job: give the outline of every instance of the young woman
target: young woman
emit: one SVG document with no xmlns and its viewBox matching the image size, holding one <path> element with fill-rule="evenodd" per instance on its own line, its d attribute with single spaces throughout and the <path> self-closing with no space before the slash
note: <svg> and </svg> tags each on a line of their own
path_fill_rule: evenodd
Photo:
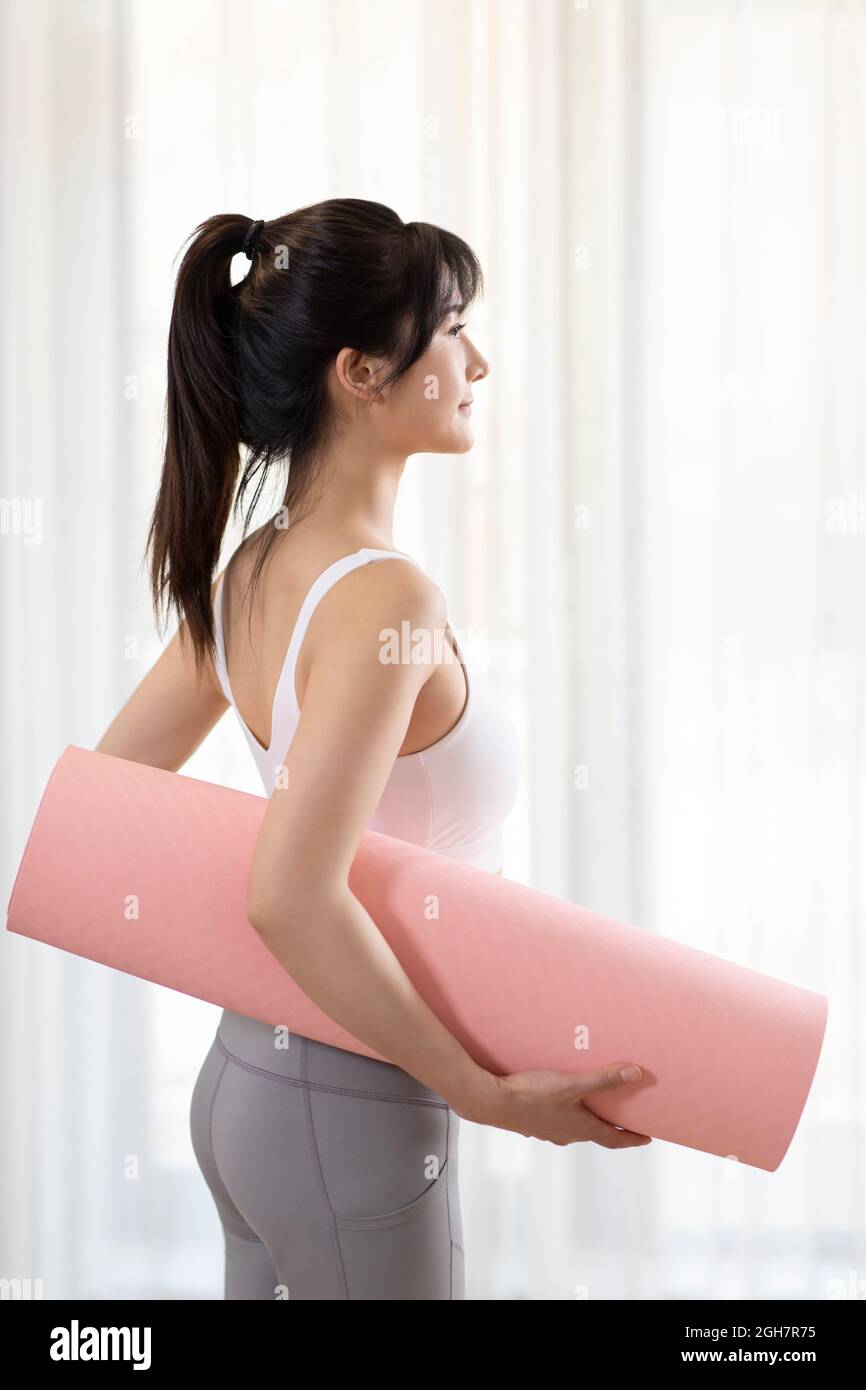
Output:
<svg viewBox="0 0 866 1390">
<path fill-rule="evenodd" d="M 650 1141 L 597 1119 L 580 1101 L 594 1090 L 624 1084 L 618 1063 L 581 1076 L 544 1070 L 498 1077 L 476 1063 L 424 1002 L 347 881 L 365 827 L 386 832 L 497 873 L 502 870 L 502 825 L 517 792 L 518 752 L 513 727 L 489 685 L 468 670 L 438 586 L 393 543 L 393 512 L 407 457 L 418 452 L 462 453 L 470 449 L 472 393 L 490 370 L 461 318 L 483 287 L 479 261 L 461 238 L 427 223 L 407 223 L 378 202 L 336 198 L 264 223 L 236 215 L 217 215 L 198 226 L 178 273 L 169 337 L 166 449 L 148 542 L 155 605 L 177 611 L 179 631 L 98 745 L 99 750 L 177 770 L 232 704 L 271 798 L 250 865 L 248 919 L 305 993 L 351 1034 L 393 1062 L 381 1062 L 225 1011 L 197 1081 L 191 1107 L 191 1142 L 224 1228 L 226 1299 L 457 1299 L 465 1297 L 463 1236 L 457 1174 L 459 1117 L 564 1144 L 587 1139 L 618 1149 Z M 260 471 L 251 512 L 267 476 L 281 462 L 289 466 L 276 516 L 245 539 L 214 579 L 230 508 Z M 409 632 L 411 660 L 384 659 L 385 636 Z M 252 260 L 246 277 L 232 286 L 229 266 L 241 250 Z"/>
</svg>

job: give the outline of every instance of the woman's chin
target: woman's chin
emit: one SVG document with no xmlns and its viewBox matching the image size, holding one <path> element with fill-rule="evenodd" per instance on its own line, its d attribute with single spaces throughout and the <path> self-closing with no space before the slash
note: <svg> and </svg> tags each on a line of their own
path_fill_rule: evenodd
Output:
<svg viewBox="0 0 866 1390">
<path fill-rule="evenodd" d="M 454 428 L 434 441 L 419 444 L 412 452 L 417 453 L 427 453 L 456 454 L 468 452 L 474 445 L 474 437 L 469 422 L 458 422 Z"/>
<path fill-rule="evenodd" d="M 456 440 L 454 448 L 454 452 L 465 452 L 472 448 L 474 440 L 471 424 L 467 418 L 459 421 L 457 427 L 454 432 Z"/>
<path fill-rule="evenodd" d="M 444 453 L 459 454 L 465 453 L 470 451 L 474 444 L 474 439 L 470 432 L 465 432 L 460 437 L 450 442 L 447 446 L 443 446 L 440 451 Z"/>
</svg>

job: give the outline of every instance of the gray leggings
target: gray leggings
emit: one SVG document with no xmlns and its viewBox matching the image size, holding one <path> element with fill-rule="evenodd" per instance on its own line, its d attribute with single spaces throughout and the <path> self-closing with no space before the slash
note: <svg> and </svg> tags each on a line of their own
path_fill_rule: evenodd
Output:
<svg viewBox="0 0 866 1390">
<path fill-rule="evenodd" d="M 225 1299 L 372 1300 L 465 1299 L 465 1271 L 458 1180 L 459 1117 L 439 1095 L 398 1067 L 302 1037 L 226 1010 L 194 1086 L 189 1125 L 195 1156 L 215 1202 L 225 1238 Z"/>
</svg>

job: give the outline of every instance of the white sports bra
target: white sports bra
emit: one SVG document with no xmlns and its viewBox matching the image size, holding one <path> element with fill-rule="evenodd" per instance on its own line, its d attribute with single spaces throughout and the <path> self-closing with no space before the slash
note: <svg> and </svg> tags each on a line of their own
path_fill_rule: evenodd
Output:
<svg viewBox="0 0 866 1390">
<path fill-rule="evenodd" d="M 467 698 L 457 724 L 431 747 L 397 757 L 369 827 L 493 872 L 503 867 L 503 822 L 515 802 L 520 778 L 520 748 L 516 729 L 503 703 L 481 673 L 467 670 L 463 650 L 449 627 L 466 678 Z M 226 699 L 233 706 L 261 774 L 266 792 L 269 796 L 301 715 L 295 691 L 295 671 L 298 653 L 317 602 L 343 575 L 368 562 L 394 557 L 414 560 L 403 552 L 365 548 L 332 562 L 313 582 L 300 609 L 277 684 L 272 711 L 270 746 L 265 750 L 241 717 L 232 695 L 225 659 L 222 607 L 223 573 L 214 598 L 216 673 Z"/>
</svg>

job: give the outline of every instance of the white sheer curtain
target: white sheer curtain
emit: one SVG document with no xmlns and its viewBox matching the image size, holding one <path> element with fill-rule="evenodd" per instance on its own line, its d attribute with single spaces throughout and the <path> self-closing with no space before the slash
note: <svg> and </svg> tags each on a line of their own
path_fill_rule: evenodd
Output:
<svg viewBox="0 0 866 1390">
<path fill-rule="evenodd" d="M 638 1152 L 552 1146 L 464 1123 L 461 1187 L 472 1299 L 850 1297 L 850 1275 L 864 1260 L 862 867 L 864 856 L 864 349 L 866 345 L 866 11 L 862 3 L 596 0 L 332 0 L 328 3 L 9 0 L 2 12 L 3 248 L 7 270 L 3 386 L 3 880 L 6 897 L 47 772 L 67 742 L 91 747 L 159 652 L 140 558 L 159 471 L 166 336 L 177 250 L 196 223 L 217 210 L 267 217 L 326 196 L 365 196 L 459 231 L 480 253 L 489 287 L 471 325 L 494 370 L 479 392 L 472 454 L 410 461 L 394 536 L 448 592 L 452 617 L 510 704 L 525 743 L 523 792 L 508 827 L 507 875 L 827 994 L 831 1018 L 819 1073 L 794 1145 L 775 1175 L 660 1143 Z M 188 1095 L 219 1015 L 212 1007 L 4 935 L 0 1276 L 42 1279 L 45 1297 L 221 1297 L 219 1225 L 188 1143 Z M 259 791 L 248 751 L 229 714 L 184 771 Z"/>
</svg>

